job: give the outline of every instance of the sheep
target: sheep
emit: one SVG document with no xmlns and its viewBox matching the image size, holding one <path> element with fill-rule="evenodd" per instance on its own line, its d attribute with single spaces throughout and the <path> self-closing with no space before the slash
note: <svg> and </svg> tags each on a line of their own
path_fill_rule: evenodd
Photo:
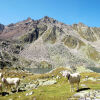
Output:
<svg viewBox="0 0 100 100">
<path fill-rule="evenodd" d="M 2 82 L 3 82 L 6 87 L 7 85 L 7 89 L 9 86 L 11 88 L 12 85 L 15 85 L 15 87 L 18 93 L 18 87 L 20 83 L 20 79 L 18 78 L 6 78 L 2 77 Z"/>
<path fill-rule="evenodd" d="M 70 92 L 71 90 L 71 93 L 74 89 L 73 86 L 76 82 L 77 86 L 77 91 L 79 89 L 80 77 L 81 77 L 79 73 L 74 73 L 72 74 L 68 73 L 67 76 L 69 82 L 71 86 Z"/>
</svg>

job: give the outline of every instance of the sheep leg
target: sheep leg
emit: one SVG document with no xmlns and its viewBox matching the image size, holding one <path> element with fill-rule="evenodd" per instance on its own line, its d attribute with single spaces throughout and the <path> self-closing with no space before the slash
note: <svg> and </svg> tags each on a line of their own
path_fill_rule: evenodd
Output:
<svg viewBox="0 0 100 100">
<path fill-rule="evenodd" d="M 18 86 L 16 89 L 18 93 Z"/>
<path fill-rule="evenodd" d="M 74 86 L 72 84 L 72 93 L 74 90 Z"/>
<path fill-rule="evenodd" d="M 79 83 L 77 83 L 77 90 L 79 90 Z"/>
<path fill-rule="evenodd" d="M 3 85 L 3 89 L 1 90 L 4 90 L 6 92 L 7 87 L 4 83 Z"/>
<path fill-rule="evenodd" d="M 16 82 L 16 88 L 18 93 L 18 87 L 20 83 L 20 79 L 17 84 Z"/>
<path fill-rule="evenodd" d="M 1 89 L 1 94 L 2 92 L 2 87 Z"/>
<path fill-rule="evenodd" d="M 16 90 L 18 93 L 18 84 L 15 84 Z"/>
<path fill-rule="evenodd" d="M 10 85 L 7 85 L 6 88 L 5 92 L 11 92 L 10 91 Z M 9 91 L 7 91 L 7 90 L 8 90 Z"/>
<path fill-rule="evenodd" d="M 71 84 L 70 91 L 71 93 L 72 91 L 72 86 Z"/>
<path fill-rule="evenodd" d="M 70 91 L 73 92 L 73 88 L 74 90 L 73 85 L 74 84 L 71 84 L 71 86 Z"/>
<path fill-rule="evenodd" d="M 5 86 L 5 92 L 7 92 L 8 86 L 9 85 Z"/>
<path fill-rule="evenodd" d="M 5 84 L 5 92 L 7 92 L 8 86 L 9 85 L 6 86 Z"/>
<path fill-rule="evenodd" d="M 9 86 L 11 91 L 12 91 L 12 89 L 11 85 Z"/>
<path fill-rule="evenodd" d="M 9 92 L 11 92 L 11 85 L 8 85 Z"/>
</svg>

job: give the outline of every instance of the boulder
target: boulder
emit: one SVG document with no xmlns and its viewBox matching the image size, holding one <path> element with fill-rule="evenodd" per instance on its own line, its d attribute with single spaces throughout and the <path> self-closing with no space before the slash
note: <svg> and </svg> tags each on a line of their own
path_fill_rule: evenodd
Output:
<svg viewBox="0 0 100 100">
<path fill-rule="evenodd" d="M 58 82 L 55 80 L 49 80 L 45 82 L 44 81 L 43 85 L 52 85 Z"/>
</svg>

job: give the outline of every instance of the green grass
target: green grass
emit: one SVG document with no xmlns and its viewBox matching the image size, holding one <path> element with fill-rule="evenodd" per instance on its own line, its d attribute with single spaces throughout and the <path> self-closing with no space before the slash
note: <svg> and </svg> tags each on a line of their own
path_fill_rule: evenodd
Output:
<svg viewBox="0 0 100 100">
<path fill-rule="evenodd" d="M 35 100 L 32 98 L 35 98 L 37 100 L 66 100 L 72 96 L 72 95 L 76 93 L 74 92 L 70 92 L 70 85 L 67 80 L 67 79 L 62 77 L 61 79 L 57 80 L 57 83 L 49 86 L 41 86 L 36 89 L 31 90 L 23 92 L 20 92 L 8 95 L 9 96 L 1 96 L 0 94 L 0 100 L 10 100 L 8 99 L 17 100 Z M 24 73 L 22 74 L 27 76 L 26 77 L 22 82 L 22 83 L 25 82 L 30 82 L 32 80 L 36 80 L 38 78 L 47 78 L 47 76 L 51 76 L 53 73 L 56 77 L 57 74 L 61 75 L 58 73 L 62 70 L 65 70 L 66 68 L 61 67 L 59 68 L 55 69 L 57 70 L 52 71 L 52 73 L 48 74 L 30 75 Z M 83 81 L 79 84 L 84 84 L 88 86 L 91 89 L 100 89 L 100 81 L 92 82 L 94 81 L 84 81 L 83 83 Z M 82 77 L 80 78 L 84 79 L 85 77 L 86 76 L 93 77 L 97 78 L 100 77 L 100 74 L 91 72 L 92 73 L 81 73 L 81 75 Z M 31 91 L 35 92 L 30 96 L 26 96 L 25 97 L 26 93 L 30 93 Z M 51 79 L 51 77 L 48 77 L 48 79 Z M 20 78 L 20 75 L 19 76 Z"/>
<path fill-rule="evenodd" d="M 67 81 L 66 79 L 62 79 L 57 82 L 59 83 L 49 86 L 42 86 L 37 89 L 35 89 L 28 91 L 20 93 L 12 94 L 11 95 L 2 97 L 0 95 L 0 100 L 2 99 L 3 100 L 7 100 L 11 98 L 15 100 L 30 100 L 34 100 L 31 98 L 34 98 L 35 96 L 36 100 L 66 100 L 66 98 L 70 98 L 68 97 L 72 96 L 73 93 L 70 92 L 70 86 Z M 26 93 L 31 92 L 32 91 L 35 93 L 33 95 L 29 96 L 25 96 Z M 21 96 L 21 98 L 19 99 L 19 96 Z"/>
</svg>

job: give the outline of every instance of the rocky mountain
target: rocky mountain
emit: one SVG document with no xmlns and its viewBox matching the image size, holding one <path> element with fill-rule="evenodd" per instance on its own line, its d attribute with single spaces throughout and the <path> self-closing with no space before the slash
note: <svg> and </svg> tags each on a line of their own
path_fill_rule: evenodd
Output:
<svg viewBox="0 0 100 100">
<path fill-rule="evenodd" d="M 94 27 L 89 27 L 85 25 L 82 23 L 70 25 L 67 25 L 56 20 L 47 16 L 46 16 L 43 18 L 38 20 L 34 20 L 30 18 L 27 19 L 23 21 L 13 24 L 13 23 L 6 26 L 1 24 L 0 25 L 0 67 L 8 66 L 17 67 L 56 67 L 65 66 L 65 67 L 69 66 L 73 68 L 78 67 L 76 66 L 93 67 L 100 67 L 100 28 Z"/>
</svg>

